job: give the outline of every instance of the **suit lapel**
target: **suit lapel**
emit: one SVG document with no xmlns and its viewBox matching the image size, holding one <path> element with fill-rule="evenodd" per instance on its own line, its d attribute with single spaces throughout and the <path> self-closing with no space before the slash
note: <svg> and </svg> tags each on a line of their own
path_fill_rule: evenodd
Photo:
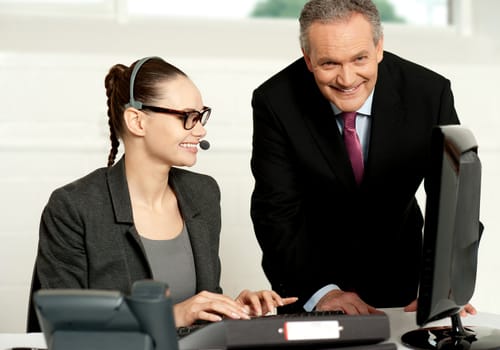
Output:
<svg viewBox="0 0 500 350">
<path fill-rule="evenodd" d="M 301 115 L 311 135 L 319 150 L 327 162 L 332 171 L 340 182 L 347 186 L 355 188 L 357 187 L 344 143 L 337 125 L 336 119 L 330 104 L 321 93 L 317 86 L 312 74 L 305 68 L 308 74 L 304 78 L 304 86 L 303 93 L 305 97 L 303 100 L 307 106 L 303 106 Z"/>
<path fill-rule="evenodd" d="M 402 103 L 400 95 L 397 88 L 390 75 L 383 61 L 379 65 L 379 69 L 377 83 L 375 89 L 372 108 L 372 120 L 369 144 L 369 149 L 368 156 L 365 162 L 365 173 L 368 184 L 371 178 L 377 177 L 383 169 L 386 169 L 385 164 L 391 160 L 387 160 L 400 146 L 400 131 L 405 122 L 407 113 Z"/>
</svg>

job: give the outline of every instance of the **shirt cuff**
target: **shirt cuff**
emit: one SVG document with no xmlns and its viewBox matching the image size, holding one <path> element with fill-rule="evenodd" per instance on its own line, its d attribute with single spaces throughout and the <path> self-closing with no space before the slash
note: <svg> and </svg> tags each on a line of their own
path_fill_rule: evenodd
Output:
<svg viewBox="0 0 500 350">
<path fill-rule="evenodd" d="M 337 290 L 341 289 L 336 285 L 334 284 L 330 284 L 325 286 L 320 289 L 315 293 L 313 295 L 304 305 L 303 307 L 305 311 L 309 312 L 313 311 L 316 306 L 316 305 L 322 297 L 332 290 Z"/>
</svg>

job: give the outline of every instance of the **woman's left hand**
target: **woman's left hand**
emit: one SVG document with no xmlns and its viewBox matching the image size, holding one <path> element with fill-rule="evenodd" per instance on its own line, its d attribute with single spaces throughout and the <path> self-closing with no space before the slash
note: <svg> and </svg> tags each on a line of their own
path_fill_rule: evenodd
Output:
<svg viewBox="0 0 500 350">
<path fill-rule="evenodd" d="M 268 314 L 270 312 L 274 311 L 276 307 L 290 304 L 295 302 L 299 299 L 296 297 L 291 297 L 283 298 L 278 294 L 274 291 L 270 290 L 252 291 L 245 289 L 240 293 L 236 299 L 237 302 L 243 305 L 248 308 L 249 315 L 254 316 L 260 316 Z"/>
</svg>

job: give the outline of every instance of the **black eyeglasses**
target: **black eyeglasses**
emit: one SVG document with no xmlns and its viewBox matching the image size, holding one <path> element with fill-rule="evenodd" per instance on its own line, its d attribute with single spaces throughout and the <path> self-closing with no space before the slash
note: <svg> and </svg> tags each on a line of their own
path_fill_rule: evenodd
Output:
<svg viewBox="0 0 500 350">
<path fill-rule="evenodd" d="M 184 122 L 184 129 L 189 130 L 193 129 L 197 122 L 199 122 L 204 126 L 207 122 L 211 113 L 211 108 L 206 106 L 200 111 L 192 110 L 194 111 L 183 111 L 166 108 L 154 106 L 146 105 L 142 105 L 141 109 L 145 109 L 150 110 L 154 112 L 160 113 L 171 114 L 179 116 L 183 118 Z"/>
</svg>

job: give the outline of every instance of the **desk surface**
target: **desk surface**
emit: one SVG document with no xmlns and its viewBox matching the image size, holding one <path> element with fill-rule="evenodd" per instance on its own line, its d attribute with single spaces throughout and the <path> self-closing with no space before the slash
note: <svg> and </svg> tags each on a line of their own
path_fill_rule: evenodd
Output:
<svg viewBox="0 0 500 350">
<path fill-rule="evenodd" d="M 416 324 L 416 317 L 415 312 L 408 313 L 404 312 L 402 308 L 396 308 L 392 309 L 383 309 L 388 315 L 390 320 L 391 334 L 389 341 L 397 344 L 399 350 L 404 350 L 411 349 L 401 343 L 401 336 L 408 331 L 419 328 Z M 461 319 L 464 326 L 471 326 L 488 327 L 500 329 L 500 315 L 490 313 L 480 312 L 476 315 L 469 315 Z M 451 325 L 450 317 L 445 319 L 430 323 L 424 327 L 447 326 Z"/>
<path fill-rule="evenodd" d="M 388 315 L 390 320 L 391 336 L 388 341 L 396 343 L 399 350 L 404 350 L 411 349 L 401 344 L 401 335 L 410 330 L 418 328 L 416 324 L 416 316 L 414 312 L 408 313 L 403 311 L 402 308 L 396 308 L 392 309 L 383 309 Z M 42 333 L 18 333 L 16 334 L 0 334 L 0 350 L 5 350 L 18 347 L 41 349 L 46 348 L 44 337 Z M 500 315 L 481 312 L 473 316 L 470 315 L 462 319 L 463 326 L 477 326 L 490 327 L 500 329 Z M 449 319 L 445 319 L 426 325 L 431 326 L 450 325 Z"/>
</svg>

